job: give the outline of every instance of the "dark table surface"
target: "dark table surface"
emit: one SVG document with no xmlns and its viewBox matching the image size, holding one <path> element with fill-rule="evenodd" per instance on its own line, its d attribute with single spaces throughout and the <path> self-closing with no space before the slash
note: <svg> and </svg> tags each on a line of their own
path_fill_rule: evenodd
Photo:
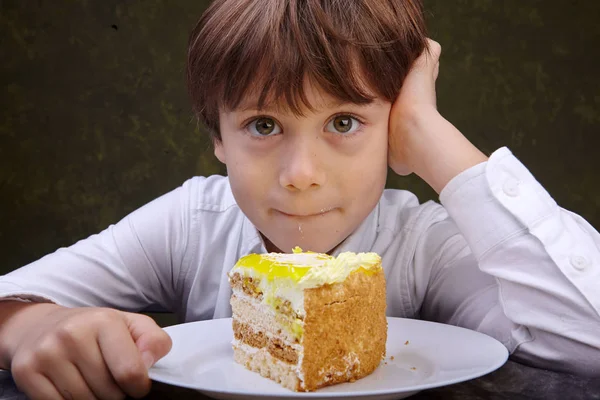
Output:
<svg viewBox="0 0 600 400">
<path fill-rule="evenodd" d="M 423 391 L 411 397 L 410 400 L 455 399 L 467 400 L 478 399 L 515 399 L 519 400 L 532 399 L 600 400 L 600 376 L 589 378 L 554 372 L 525 366 L 509 360 L 504 366 L 494 372 L 474 380 L 435 389 Z M 152 391 L 145 399 L 209 399 L 196 391 L 153 382 Z M 1 373 L 0 378 L 0 400 L 22 400 L 27 398 L 17 391 L 8 373 Z"/>
</svg>

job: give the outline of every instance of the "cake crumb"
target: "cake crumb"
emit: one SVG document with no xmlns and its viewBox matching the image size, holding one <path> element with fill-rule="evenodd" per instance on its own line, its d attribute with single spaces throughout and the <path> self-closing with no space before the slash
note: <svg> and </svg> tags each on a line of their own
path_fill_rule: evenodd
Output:
<svg viewBox="0 0 600 400">
<path fill-rule="evenodd" d="M 348 381 L 351 383 L 352 383 L 356 382 L 356 378 L 352 378 Z"/>
<path fill-rule="evenodd" d="M 408 339 L 404 344 L 404 345 L 408 345 L 409 343 Z"/>
<path fill-rule="evenodd" d="M 389 358 L 393 361 L 394 360 L 394 356 L 392 356 Z"/>
<path fill-rule="evenodd" d="M 414 371 L 416 370 L 416 367 L 411 367 L 410 369 Z"/>
</svg>

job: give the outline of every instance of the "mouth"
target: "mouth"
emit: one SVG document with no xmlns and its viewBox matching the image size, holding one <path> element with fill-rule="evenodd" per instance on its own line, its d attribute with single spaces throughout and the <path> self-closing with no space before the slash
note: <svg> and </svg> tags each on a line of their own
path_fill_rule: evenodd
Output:
<svg viewBox="0 0 600 400">
<path fill-rule="evenodd" d="M 286 217 L 294 218 L 303 219 L 322 216 L 331 212 L 335 210 L 337 208 L 335 207 L 326 207 L 328 208 L 323 208 L 316 212 L 302 213 L 292 212 L 288 212 L 280 210 L 275 209 L 274 211 L 277 213 L 282 215 Z"/>
</svg>

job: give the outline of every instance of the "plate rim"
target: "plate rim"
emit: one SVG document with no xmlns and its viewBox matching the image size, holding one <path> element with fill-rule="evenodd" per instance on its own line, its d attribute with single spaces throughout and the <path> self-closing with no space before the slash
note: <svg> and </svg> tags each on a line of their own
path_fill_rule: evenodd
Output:
<svg viewBox="0 0 600 400">
<path fill-rule="evenodd" d="M 229 394 L 239 396 L 250 396 L 268 398 L 283 398 L 306 397 L 337 398 L 350 396 L 354 398 L 370 396 L 382 396 L 395 394 L 414 393 L 430 389 L 447 386 L 472 380 L 486 375 L 502 367 L 507 361 L 509 357 L 509 351 L 502 343 L 495 338 L 487 334 L 464 327 L 432 321 L 402 317 L 386 317 L 389 326 L 390 321 L 409 321 L 415 324 L 442 326 L 446 329 L 467 331 L 471 334 L 480 335 L 484 337 L 500 349 L 503 355 L 489 367 L 470 374 L 450 379 L 399 388 L 392 388 L 368 390 L 362 390 L 350 392 L 323 392 L 318 390 L 311 392 L 296 392 L 290 390 L 288 394 L 276 393 L 267 393 L 260 391 L 254 391 L 231 389 L 215 390 L 186 384 L 174 383 L 159 379 L 152 373 L 154 366 L 149 369 L 149 377 L 154 381 L 166 384 L 194 390 L 207 394 L 217 393 L 222 394 Z M 205 320 L 185 322 L 161 328 L 168 333 L 182 326 L 220 324 L 231 323 L 233 317 L 224 317 Z"/>
</svg>

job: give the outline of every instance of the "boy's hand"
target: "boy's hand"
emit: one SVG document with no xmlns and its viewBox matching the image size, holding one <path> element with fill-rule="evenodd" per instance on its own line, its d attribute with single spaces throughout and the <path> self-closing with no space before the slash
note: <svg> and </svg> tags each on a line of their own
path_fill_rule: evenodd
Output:
<svg viewBox="0 0 600 400">
<path fill-rule="evenodd" d="M 437 42 L 428 39 L 428 47 L 414 63 L 403 83 L 400 94 L 394 103 L 390 112 L 388 161 L 391 168 L 400 175 L 406 175 L 415 172 L 439 193 L 451 179 L 463 171 L 487 159 L 488 158 L 475 147 L 453 126 L 440 115 L 436 107 L 435 83 L 439 72 L 439 57 L 442 49 Z"/>
<path fill-rule="evenodd" d="M 5 339 L 3 365 L 8 361 L 16 384 L 30 399 L 94 399 L 120 399 L 126 396 L 141 397 L 148 393 L 151 385 L 147 370 L 153 363 L 167 354 L 171 347 L 171 339 L 150 317 L 101 308 L 78 308 L 72 309 L 50 304 L 28 304 L 10 318 L 2 328 L 0 337 Z"/>
</svg>

